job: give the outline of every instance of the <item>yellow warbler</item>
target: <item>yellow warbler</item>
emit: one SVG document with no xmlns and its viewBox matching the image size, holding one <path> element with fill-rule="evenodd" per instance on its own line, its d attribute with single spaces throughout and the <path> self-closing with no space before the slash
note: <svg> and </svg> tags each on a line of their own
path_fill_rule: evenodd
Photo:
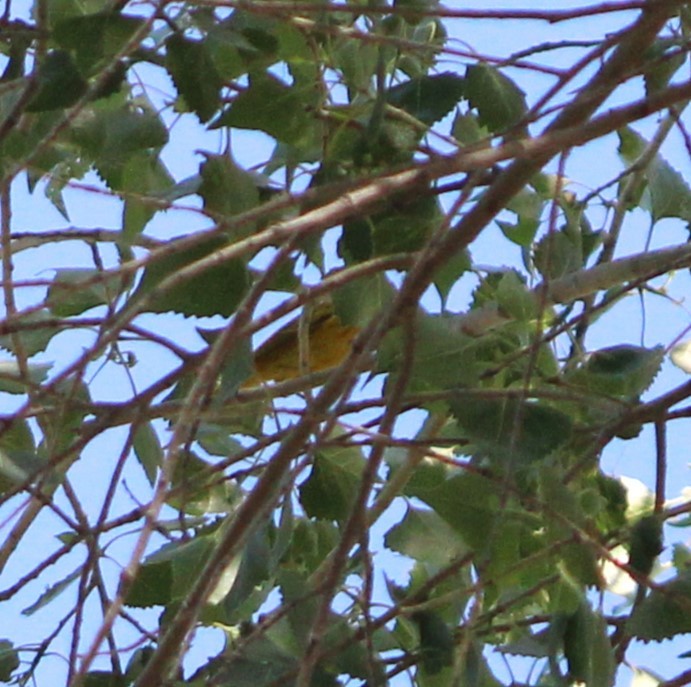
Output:
<svg viewBox="0 0 691 687">
<path fill-rule="evenodd" d="M 359 331 L 358 327 L 346 325 L 335 314 L 332 301 L 328 299 L 317 300 L 314 305 L 303 317 L 307 318 L 301 331 L 300 318 L 294 320 L 279 330 L 257 349 L 253 357 L 256 373 L 241 384 L 243 389 L 254 387 L 271 380 L 279 382 L 296 378 L 304 374 L 326 370 L 337 366 L 350 352 L 352 342 Z"/>
</svg>

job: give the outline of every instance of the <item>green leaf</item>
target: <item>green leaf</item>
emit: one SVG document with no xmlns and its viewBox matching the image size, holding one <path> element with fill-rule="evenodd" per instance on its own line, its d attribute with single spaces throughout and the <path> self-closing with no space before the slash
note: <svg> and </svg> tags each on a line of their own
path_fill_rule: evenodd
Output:
<svg viewBox="0 0 691 687">
<path fill-rule="evenodd" d="M 516 214 L 518 220 L 514 223 L 497 220 L 497 224 L 506 238 L 524 248 L 531 247 L 537 231 L 541 224 L 541 219 L 544 207 L 544 200 L 540 194 L 525 187 L 508 202 L 507 209 Z"/>
<path fill-rule="evenodd" d="M 627 633 L 636 638 L 645 642 L 652 641 L 661 641 L 672 638 L 678 635 L 691 632 L 691 614 L 689 610 L 691 606 L 691 572 L 687 571 L 654 589 L 635 609 L 626 627 Z"/>
<path fill-rule="evenodd" d="M 567 382 L 592 392 L 623 398 L 636 398 L 651 385 L 660 369 L 665 355 L 663 347 L 659 346 L 650 349 L 631 345 L 619 345 L 601 349 L 590 354 L 585 364 L 564 376 Z"/>
<path fill-rule="evenodd" d="M 22 610 L 22 615 L 26 616 L 30 616 L 50 603 L 59 596 L 73 584 L 84 573 L 81 566 L 44 591 L 34 603 Z"/>
<path fill-rule="evenodd" d="M 607 625 L 601 615 L 593 611 L 587 601 L 583 600 L 576 612 L 569 616 L 566 622 L 563 641 L 564 645 L 564 652 L 567 662 L 570 680 L 581 682 L 589 686 L 598 687 L 611 687 L 614 675 L 614 659 L 607 631 Z"/>
<path fill-rule="evenodd" d="M 420 611 L 412 614 L 411 618 L 418 627 L 419 637 L 419 648 L 421 656 L 422 667 L 425 672 L 431 675 L 438 673 L 446 666 L 450 666 L 453 661 L 454 640 L 450 628 L 436 613 L 429 611 Z"/>
<path fill-rule="evenodd" d="M 171 542 L 146 558 L 130 588 L 125 602 L 128 606 L 144 608 L 159 605 L 167 606 L 170 602 L 185 598 L 190 588 L 190 580 L 197 579 L 213 549 L 216 539 L 213 533 L 197 534 L 194 538 L 187 541 Z"/>
<path fill-rule="evenodd" d="M 271 639 L 271 635 L 277 633 L 281 628 L 272 627 L 268 633 L 262 633 L 248 641 L 242 642 L 237 648 L 231 646 L 231 650 L 205 665 L 195 676 L 195 684 L 207 684 L 230 685 L 234 687 L 264 687 L 284 681 L 286 675 L 293 673 L 299 668 L 297 657 L 290 651 Z M 336 682 L 325 683 L 320 681 L 314 675 L 312 683 L 316 687 L 336 687 Z"/>
<path fill-rule="evenodd" d="M 216 69 L 215 64 L 205 42 L 186 38 L 178 33 L 173 33 L 166 42 L 166 67 L 180 96 L 184 99 L 185 103 L 198 117 L 201 122 L 206 122 L 215 114 L 221 103 L 220 92 L 223 82 Z"/>
<path fill-rule="evenodd" d="M 452 125 L 451 134 L 459 143 L 466 146 L 476 144 L 482 141 L 488 140 L 490 133 L 485 126 L 480 125 L 477 115 L 470 113 L 459 113 L 456 116 Z"/>
<path fill-rule="evenodd" d="M 205 152 L 206 159 L 200 167 L 201 182 L 198 191 L 204 202 L 204 209 L 210 213 L 229 217 L 250 210 L 259 205 L 260 199 L 256 177 L 237 165 L 230 155 L 213 155 Z M 251 226 L 242 228 L 238 233 L 244 236 L 252 230 Z"/>
<path fill-rule="evenodd" d="M 508 270 L 502 274 L 496 289 L 496 296 L 499 308 L 501 313 L 510 317 L 519 322 L 528 322 L 538 318 L 538 304 L 533 294 L 527 287 L 523 278 L 515 270 Z"/>
<path fill-rule="evenodd" d="M 211 597 L 210 602 L 222 605 L 228 623 L 238 623 L 253 615 L 265 600 L 271 590 L 271 586 L 265 584 L 274 572 L 272 562 L 270 539 L 271 531 L 264 527 L 250 535 L 243 546 L 242 553 L 228 567 L 224 572 L 218 588 Z"/>
<path fill-rule="evenodd" d="M 290 546 L 284 560 L 291 563 L 291 567 L 310 573 L 315 571 L 319 567 L 338 544 L 340 536 L 340 528 L 335 522 L 323 520 L 310 520 L 302 518 L 296 520 L 290 542 Z"/>
<path fill-rule="evenodd" d="M 121 170 L 122 190 L 125 196 L 123 211 L 122 231 L 125 241 L 131 241 L 137 238 L 157 211 L 176 198 L 171 198 L 174 189 L 180 190 L 181 184 L 175 185 L 173 177 L 155 150 L 136 153 L 123 164 Z"/>
<path fill-rule="evenodd" d="M 656 154 L 645 168 L 644 177 L 646 186 L 644 194 L 641 200 L 641 206 L 650 212 L 654 223 L 665 217 L 678 218 L 691 223 L 691 190 L 681 174 L 673 168 L 669 164 L 662 156 Z M 636 162 L 649 144 L 645 139 L 628 126 L 618 131 L 620 142 L 618 152 L 626 164 L 630 165 Z"/>
<path fill-rule="evenodd" d="M 0 681 L 5 682 L 10 682 L 12 673 L 20 664 L 19 653 L 15 650 L 12 642 L 6 639 L 0 639 Z"/>
<path fill-rule="evenodd" d="M 568 442 L 572 436 L 573 426 L 570 416 L 540 401 L 521 401 L 512 398 L 500 399 L 470 399 L 458 397 L 449 403 L 453 413 L 464 433 L 472 443 L 473 450 L 487 456 L 498 466 L 520 468 L 539 462 Z"/>
<path fill-rule="evenodd" d="M 437 199 L 429 196 L 423 196 L 408 202 L 392 203 L 390 208 L 374 216 L 354 219 L 344 223 L 343 232 L 338 245 L 339 255 L 349 262 L 366 260 L 372 257 L 400 253 L 414 252 L 424 247 L 430 235 L 439 224 L 442 218 L 441 210 Z"/>
<path fill-rule="evenodd" d="M 558 279 L 572 272 L 578 271 L 585 265 L 581 248 L 565 231 L 557 231 L 546 235 L 534 246 L 533 262 L 545 280 Z"/>
<path fill-rule="evenodd" d="M 457 674 L 459 679 L 459 684 L 469 687 L 502 687 L 503 683 L 494 676 L 489 667 L 487 659 L 483 654 L 483 648 L 481 642 L 477 641 L 471 641 L 461 657 L 458 672 L 454 672 L 454 678 Z M 452 668 L 456 671 L 456 665 Z"/>
<path fill-rule="evenodd" d="M 218 425 L 206 423 L 201 423 L 197 432 L 197 441 L 206 453 L 216 456 L 227 457 L 243 452 L 243 445 L 229 433 L 228 430 Z"/>
<path fill-rule="evenodd" d="M 36 91 L 26 107 L 26 112 L 39 112 L 69 107 L 78 101 L 87 89 L 87 84 L 77 68 L 72 58 L 68 52 L 61 50 L 55 50 L 48 53 L 40 64 L 38 71 Z"/>
<path fill-rule="evenodd" d="M 360 449 L 346 445 L 320 449 L 315 457 L 310 475 L 300 487 L 300 500 L 307 514 L 311 517 L 330 520 L 343 521 L 349 516 L 359 490 L 363 470 L 366 461 Z M 336 441 L 341 432 L 331 436 Z"/>
<path fill-rule="evenodd" d="M 22 378 L 17 362 L 6 361 L 8 362 L 0 362 L 0 392 L 4 392 L 14 394 L 23 394 L 41 384 L 47 378 L 48 372 L 53 365 L 49 363 L 32 363 L 28 364 L 28 379 Z"/>
<path fill-rule="evenodd" d="M 167 606 L 173 598 L 171 593 L 173 573 L 170 561 L 163 561 L 157 562 L 152 560 L 144 562 L 132 584 L 125 599 L 125 604 L 132 607 L 146 608 L 158 605 Z"/>
<path fill-rule="evenodd" d="M 415 334 L 414 357 L 412 361 L 405 360 L 407 342 L 398 330 L 393 330 L 386 337 L 377 351 L 377 370 L 390 372 L 388 383 L 391 384 L 398 375 L 405 375 L 408 380 L 408 391 L 432 391 L 468 385 L 477 381 L 480 370 L 477 364 L 476 349 L 477 341 L 457 331 L 454 316 L 419 314 L 415 321 Z"/>
<path fill-rule="evenodd" d="M 669 85 L 671 79 L 678 70 L 686 61 L 686 50 L 680 37 L 670 39 L 658 39 L 646 51 L 647 62 L 644 75 L 647 95 L 650 95 L 660 91 Z"/>
<path fill-rule="evenodd" d="M 379 52 L 378 47 L 370 43 L 347 40 L 342 42 L 333 49 L 333 60 L 343 76 L 344 82 L 353 95 L 358 92 L 365 92 L 370 86 L 376 69 Z"/>
<path fill-rule="evenodd" d="M 133 449 L 138 461 L 142 467 L 149 482 L 152 486 L 155 482 L 158 469 L 160 469 L 163 463 L 163 450 L 158 437 L 150 422 L 142 422 L 137 425 L 133 440 Z"/>
<path fill-rule="evenodd" d="M 73 140 L 91 160 L 98 173 L 111 188 L 119 190 L 127 188 L 127 162 L 138 154 L 163 147 L 168 141 L 167 129 L 157 114 L 150 109 L 136 109 L 133 105 L 126 104 L 117 108 L 105 107 L 96 108 L 90 116 L 79 119 L 69 131 Z"/>
<path fill-rule="evenodd" d="M 487 127 L 493 133 L 498 134 L 503 133 L 520 122 L 527 110 L 524 92 L 510 79 L 503 74 L 497 69 L 487 64 L 475 64 L 469 66 L 466 71 L 465 86 L 465 95 L 473 108 L 478 111 L 480 125 Z"/>
<path fill-rule="evenodd" d="M 598 571 L 598 563 L 595 553 L 590 545 L 581 541 L 574 533 L 588 528 L 591 515 L 584 512 L 582 500 L 583 490 L 577 495 L 566 482 L 562 472 L 548 465 L 541 465 L 539 472 L 539 491 L 541 501 L 544 505 L 544 515 L 545 529 L 551 541 L 560 541 L 573 538 L 574 542 L 561 545 L 556 553 L 557 558 L 565 568 L 570 582 L 574 580 L 584 587 L 598 584 L 600 577 Z M 558 515 L 553 511 L 558 503 Z"/>
<path fill-rule="evenodd" d="M 244 263 L 238 259 L 231 259 L 220 264 L 214 263 L 181 283 L 156 293 L 155 297 L 149 299 L 144 307 L 145 311 L 161 313 L 173 311 L 188 316 L 206 316 L 221 315 L 227 317 L 233 313 L 244 296 L 249 286 L 249 273 Z M 214 236 L 201 241 L 184 252 L 170 252 L 165 257 L 154 260 L 145 270 L 135 296 L 150 294 L 165 278 L 177 274 L 181 269 L 207 257 L 227 244 L 227 239 L 222 236 Z"/>
<path fill-rule="evenodd" d="M 28 483 L 39 474 L 46 465 L 46 460 L 37 455 L 33 434 L 26 419 L 15 418 L 10 422 L 5 422 L 0 440 L 0 493 L 4 493 L 14 488 Z"/>
<path fill-rule="evenodd" d="M 104 11 L 91 14 L 67 17 L 56 22 L 51 36 L 62 49 L 75 52 L 77 65 L 86 74 L 94 74 L 98 68 L 121 52 L 139 29 L 144 25 L 145 20 L 141 17 L 115 12 Z"/>
<path fill-rule="evenodd" d="M 461 555 L 466 552 L 467 548 L 458 535 L 436 512 L 408 506 L 407 512 L 399 523 L 388 532 L 385 538 L 385 545 L 392 550 L 428 564 L 441 567 L 448 564 L 452 559 Z"/>
<path fill-rule="evenodd" d="M 239 94 L 229 107 L 212 124 L 212 128 L 231 127 L 263 131 L 273 138 L 288 144 L 296 145 L 305 139 L 311 140 L 318 134 L 314 118 L 308 111 L 314 94 L 304 87 L 289 86 L 274 76 L 266 73 L 251 74 L 248 88 Z"/>
<path fill-rule="evenodd" d="M 243 382 L 249 378 L 254 372 L 253 354 L 251 340 L 247 337 L 237 342 L 233 349 L 232 354 L 227 357 L 220 374 L 217 390 L 213 400 L 214 406 L 221 406 L 231 399 L 235 397 Z"/>
<path fill-rule="evenodd" d="M 227 513 L 232 509 L 236 499 L 238 489 L 236 485 L 223 478 L 213 471 L 213 467 L 194 453 L 188 452 L 177 461 L 171 485 L 172 491 L 166 502 L 172 507 L 188 515 L 206 515 L 214 513 Z"/>
<path fill-rule="evenodd" d="M 651 573 L 657 556 L 663 551 L 663 531 L 661 518 L 657 515 L 649 515 L 641 518 L 635 523 L 631 530 L 629 544 L 629 564 L 633 570 L 645 576 Z"/>
<path fill-rule="evenodd" d="M 448 72 L 413 79 L 389 89 L 386 96 L 387 102 L 391 105 L 404 110 L 423 123 L 430 125 L 440 120 L 450 112 L 464 95 L 464 86 L 465 80 L 453 73 Z"/>
<path fill-rule="evenodd" d="M 434 272 L 433 282 L 439 293 L 443 303 L 446 304 L 452 289 L 465 273 L 472 269 L 472 262 L 470 254 L 466 248 L 453 256 L 448 260 L 438 269 Z"/>
<path fill-rule="evenodd" d="M 103 272 L 97 269 L 81 268 L 56 269 L 56 274 L 48 290 L 46 304 L 53 315 L 59 317 L 69 317 L 78 315 L 92 308 L 114 302 L 119 294 L 122 287 L 122 278 L 119 274 Z"/>
<path fill-rule="evenodd" d="M 90 671 L 85 674 L 83 683 L 84 687 L 126 687 L 127 684 L 123 676 L 106 671 L 93 670 L 95 671 Z"/>
<path fill-rule="evenodd" d="M 14 344 L 14 339 L 18 338 L 25 354 L 30 357 L 40 352 L 44 351 L 54 336 L 62 331 L 62 328 L 56 325 L 54 316 L 46 310 L 42 309 L 21 315 L 21 319 L 14 319 L 12 325 L 15 330 L 15 334 L 5 334 L 0 336 L 0 347 L 14 354 L 18 353 Z"/>
<path fill-rule="evenodd" d="M 442 466 L 421 466 L 414 474 L 406 486 L 405 493 L 410 496 L 414 496 L 426 503 L 440 516 L 460 533 L 467 546 L 483 551 L 488 542 L 489 533 L 494 529 L 498 511 L 499 495 L 497 486 L 493 481 L 476 474 L 464 474 L 445 479 Z"/>
<path fill-rule="evenodd" d="M 75 377 L 71 375 L 61 379 L 52 385 L 52 393 L 43 398 L 43 412 L 37 419 L 44 436 L 43 448 L 52 456 L 58 455 L 63 451 L 73 447 L 76 437 L 81 433 L 84 417 L 88 414 L 88 410 L 91 406 L 91 399 L 88 386 L 79 376 Z M 52 479 L 59 480 L 70 465 L 70 461 L 63 461 L 54 472 Z M 72 454 L 72 460 L 78 457 Z"/>
</svg>

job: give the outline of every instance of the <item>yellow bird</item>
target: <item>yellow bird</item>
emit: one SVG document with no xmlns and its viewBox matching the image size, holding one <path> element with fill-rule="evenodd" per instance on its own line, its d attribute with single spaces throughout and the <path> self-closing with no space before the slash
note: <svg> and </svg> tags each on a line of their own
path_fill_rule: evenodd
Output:
<svg viewBox="0 0 691 687">
<path fill-rule="evenodd" d="M 358 327 L 344 324 L 335 313 L 332 301 L 326 298 L 318 300 L 302 317 L 306 319 L 301 323 L 301 318 L 297 318 L 280 329 L 258 348 L 253 357 L 255 374 L 242 383 L 241 389 L 245 389 L 258 386 L 268 381 L 282 382 L 307 374 L 331 369 L 341 363 L 350 352 L 352 342 L 360 331 Z"/>
</svg>

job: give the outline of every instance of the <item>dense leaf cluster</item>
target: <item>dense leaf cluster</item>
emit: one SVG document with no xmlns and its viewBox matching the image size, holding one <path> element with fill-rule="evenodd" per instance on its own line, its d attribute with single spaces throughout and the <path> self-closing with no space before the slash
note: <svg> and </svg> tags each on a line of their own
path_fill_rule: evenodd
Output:
<svg viewBox="0 0 691 687">
<path fill-rule="evenodd" d="M 5 311 L 0 327 L 0 393 L 7 409 L 0 422 L 0 482 L 4 613 L 41 618 L 32 641 L 15 643 L 9 621 L 0 639 L 0 681 L 19 684 L 48 681 L 57 651 L 69 685 L 273 685 L 402 684 L 494 687 L 505 683 L 613 685 L 632 639 L 661 642 L 691 631 L 691 553 L 677 542 L 665 581 L 656 580 L 665 521 L 688 529 L 691 501 L 666 482 L 665 427 L 687 416 L 688 383 L 661 394 L 650 391 L 665 362 L 665 341 L 633 344 L 610 323 L 604 347 L 590 334 L 636 294 L 654 307 L 666 299 L 666 279 L 691 266 L 687 241 L 659 249 L 632 249 L 627 227 L 634 210 L 645 212 L 652 228 L 662 220 L 691 224 L 691 187 L 660 150 L 672 131 L 691 149 L 683 114 L 691 89 L 687 73 L 691 15 L 684 1 L 633 3 L 607 36 L 533 45 L 500 59 L 449 39 L 452 18 L 464 17 L 466 30 L 503 11 L 458 12 L 430 0 L 379 2 L 129 2 L 37 0 L 29 18 L 0 17 L 0 174 L 0 233 Z M 114 229 L 36 226 L 28 233 L 11 224 L 16 182 L 45 195 L 67 221 L 75 188 L 118 200 Z M 646 424 L 656 427 L 656 490 L 637 508 L 619 476 L 602 469 L 602 452 L 616 440 L 637 440 Z M 294 317 L 288 336 L 300 357 L 294 373 L 253 385 L 259 362 L 253 336 Z M 616 133 L 621 164 L 598 189 L 585 178 L 575 194 L 566 177 L 569 151 L 589 143 L 610 146 Z M 309 314 L 326 301 L 333 335 L 353 334 L 351 347 L 317 335 Z M 503 16 L 520 31 L 529 19 L 565 20 L 579 15 L 523 10 Z M 634 586 L 628 602 L 613 601 L 612 567 Z M 198 228 L 172 235 L 159 229 L 188 212 Z M 310 346 L 334 347 L 333 365 L 310 365 Z M 34 528 L 48 529 L 52 548 L 35 559 Z M 213 657 L 202 647 L 211 627 L 225 644 Z M 492 265 L 473 256 L 484 239 L 493 242 Z M 13 261 L 36 255 L 29 274 L 13 274 Z M 638 121 L 656 114 L 654 135 L 639 134 Z M 593 2 L 585 13 L 614 12 Z M 551 78 L 544 90 L 530 77 Z"/>
</svg>

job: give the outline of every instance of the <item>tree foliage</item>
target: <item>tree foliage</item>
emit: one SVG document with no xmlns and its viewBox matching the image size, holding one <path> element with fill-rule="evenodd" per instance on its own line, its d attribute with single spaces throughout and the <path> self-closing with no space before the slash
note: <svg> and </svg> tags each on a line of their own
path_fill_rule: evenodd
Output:
<svg viewBox="0 0 691 687">
<path fill-rule="evenodd" d="M 684 112 L 691 90 L 688 78 L 691 11 L 683 0 L 607 3 L 548 10 L 444 7 L 434 0 L 205 2 L 36 0 L 29 16 L 13 17 L 9 0 L 0 24 L 4 71 L 0 80 L 0 220 L 3 279 L 0 453 L 2 616 L 34 619 L 31 639 L 18 639 L 5 621 L 0 642 L 0 679 L 14 685 L 58 679 L 76 686 L 413 684 L 494 687 L 506 683 L 605 687 L 621 676 L 633 641 L 660 642 L 691 632 L 690 495 L 668 480 L 667 430 L 686 423 L 691 382 L 658 387 L 670 340 L 627 335 L 620 323 L 634 300 L 654 318 L 679 307 L 672 289 L 688 284 L 691 188 L 665 155 L 671 145 L 691 150 Z M 627 469 L 607 470 L 602 456 L 625 440 L 645 454 L 654 489 L 636 502 Z M 66 220 L 57 230 L 36 216 L 29 231 L 12 215 L 22 203 L 51 204 Z M 497 41 L 490 55 L 472 44 L 500 23 L 523 41 L 512 55 Z M 93 217 L 105 202 L 110 225 L 73 226 L 74 205 L 87 199 Z M 292 372 L 277 374 L 270 358 L 290 337 Z M 690 670 L 670 674 L 663 663 L 649 667 L 676 686 L 691 682 Z M 529 27 L 548 23 L 555 38 L 533 45 Z M 581 28 L 587 18 L 609 21 L 612 29 L 596 36 Z M 581 154 L 597 172 L 597 187 L 571 162 Z M 253 354 L 288 315 L 294 323 Z M 623 599 L 613 573 L 631 592 Z M 616 153 L 619 167 L 599 164 Z M 659 227 L 675 238 L 657 242 Z M 664 578 L 656 560 L 666 550 Z"/>
</svg>

